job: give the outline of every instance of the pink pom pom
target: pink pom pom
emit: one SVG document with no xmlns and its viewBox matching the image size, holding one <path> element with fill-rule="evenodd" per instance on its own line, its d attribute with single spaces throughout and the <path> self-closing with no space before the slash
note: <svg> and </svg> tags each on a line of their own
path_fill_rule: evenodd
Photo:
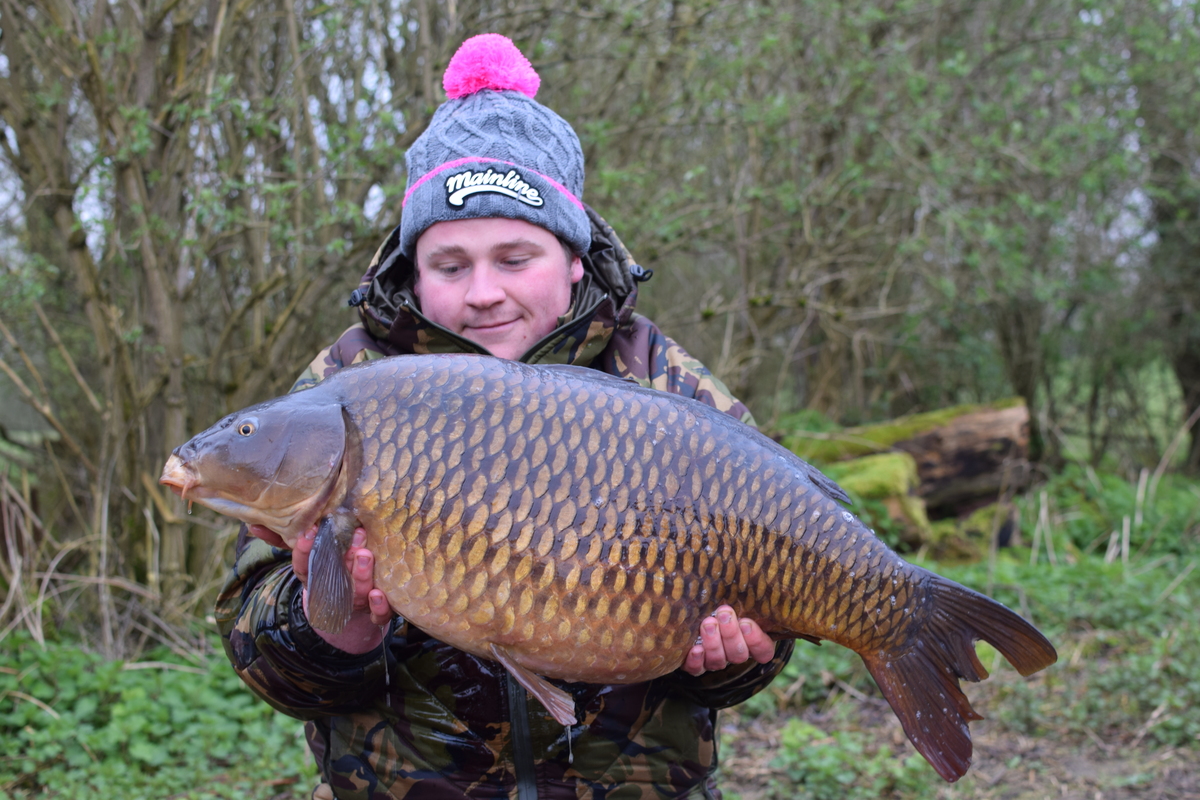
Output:
<svg viewBox="0 0 1200 800">
<path fill-rule="evenodd" d="M 481 34 L 466 40 L 453 56 L 444 75 L 443 86 L 448 97 L 454 99 L 466 96 L 484 89 L 520 91 L 531 98 L 535 97 L 540 85 L 540 78 L 529 62 L 510 39 L 499 34 Z"/>
</svg>

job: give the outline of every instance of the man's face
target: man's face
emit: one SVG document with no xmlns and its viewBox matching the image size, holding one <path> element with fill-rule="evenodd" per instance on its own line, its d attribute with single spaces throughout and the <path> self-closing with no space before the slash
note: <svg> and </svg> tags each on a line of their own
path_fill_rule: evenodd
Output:
<svg viewBox="0 0 1200 800">
<path fill-rule="evenodd" d="M 527 222 L 502 217 L 437 222 L 424 231 L 416 243 L 417 280 L 413 289 L 428 320 L 483 346 L 499 358 L 516 359 L 556 327 L 557 320 L 569 309 L 572 285 L 582 279 L 583 269 L 579 256 L 569 256 L 553 233 Z"/>
</svg>

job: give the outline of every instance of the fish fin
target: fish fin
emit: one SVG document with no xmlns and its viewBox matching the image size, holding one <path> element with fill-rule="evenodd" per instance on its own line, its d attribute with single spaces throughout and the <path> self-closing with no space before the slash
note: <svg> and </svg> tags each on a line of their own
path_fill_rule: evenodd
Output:
<svg viewBox="0 0 1200 800">
<path fill-rule="evenodd" d="M 1057 661 L 1057 653 L 1048 640 L 1028 622 L 995 600 L 930 573 L 931 609 L 917 639 L 908 641 L 904 650 L 896 655 L 883 650 L 860 655 L 894 711 L 912 743 L 946 781 L 953 782 L 963 775 L 971 763 L 972 747 L 967 721 L 982 719 L 960 688 L 959 679 L 978 681 L 989 675 L 976 654 L 974 643 L 982 639 L 995 647 L 1023 675 L 1029 675 Z"/>
<path fill-rule="evenodd" d="M 344 405 L 341 409 L 346 439 L 342 457 L 343 461 L 342 472 L 356 480 L 361 473 L 363 458 L 363 450 L 362 433 Z M 339 503 L 343 499 L 339 498 Z"/>
<path fill-rule="evenodd" d="M 967 720 L 980 719 L 959 687 L 957 677 L 943 664 L 938 663 L 938 657 L 919 641 L 917 646 L 898 657 L 889 659 L 885 653 L 863 655 L 864 663 L 898 718 L 907 736 L 917 750 L 946 781 L 953 782 L 965 774 L 971 763 L 972 745 Z"/>
<path fill-rule="evenodd" d="M 489 646 L 496 660 L 504 666 L 516 679 L 523 686 L 543 705 L 561 725 L 570 726 L 577 723 L 574 697 L 567 692 L 551 684 L 545 679 L 519 664 L 506 649 L 493 643 Z"/>
<path fill-rule="evenodd" d="M 324 517 L 320 522 L 309 559 L 308 600 L 307 612 L 310 624 L 316 629 L 335 634 L 341 632 L 350 619 L 353 603 L 353 591 L 351 577 L 345 562 L 345 558 L 353 533 L 354 519 L 348 515 L 334 514 Z"/>
<path fill-rule="evenodd" d="M 853 505 L 852 500 L 838 484 L 815 467 L 803 461 L 806 468 L 806 475 L 818 489 L 831 498 L 845 505 Z"/>
<path fill-rule="evenodd" d="M 605 381 L 615 381 L 619 383 L 629 382 L 638 385 L 636 380 L 630 377 L 612 375 L 590 367 L 573 364 L 538 364 L 537 369 L 545 371 L 558 371 L 576 375 L 583 378 Z"/>
<path fill-rule="evenodd" d="M 963 628 L 973 631 L 972 641 L 984 640 L 998 650 L 1021 675 L 1028 676 L 1057 662 L 1057 653 L 1053 645 L 1031 624 L 1019 615 L 995 600 L 949 580 L 936 576 L 936 605 L 930 621 L 946 629 Z M 975 662 L 984 677 L 988 675 L 975 658 Z M 973 646 L 969 652 L 974 656 Z"/>
</svg>

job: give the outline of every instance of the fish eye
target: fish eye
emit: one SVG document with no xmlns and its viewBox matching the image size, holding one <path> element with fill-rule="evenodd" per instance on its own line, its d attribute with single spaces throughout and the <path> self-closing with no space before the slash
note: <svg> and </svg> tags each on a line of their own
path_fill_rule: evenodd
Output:
<svg viewBox="0 0 1200 800">
<path fill-rule="evenodd" d="M 257 421 L 251 417 L 242 421 L 237 428 L 237 432 L 242 436 L 247 437 L 253 435 L 257 429 Z"/>
</svg>

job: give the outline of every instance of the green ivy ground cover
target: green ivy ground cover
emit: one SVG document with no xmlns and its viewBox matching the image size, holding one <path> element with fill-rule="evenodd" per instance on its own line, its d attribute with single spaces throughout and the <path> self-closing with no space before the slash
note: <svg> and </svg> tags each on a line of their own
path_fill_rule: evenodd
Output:
<svg viewBox="0 0 1200 800">
<path fill-rule="evenodd" d="M 293 784 L 306 797 L 316 771 L 302 741 L 302 723 L 279 714 L 250 694 L 224 659 L 216 654 L 200 667 L 129 669 L 121 662 L 108 662 L 73 645 L 48 643 L 44 650 L 28 637 L 16 633 L 0 643 L 0 800 L 27 798 L 121 798 L 125 800 L 197 800 L 269 798 L 285 794 Z M 143 660 L 169 660 L 163 653 L 150 653 Z"/>
</svg>

